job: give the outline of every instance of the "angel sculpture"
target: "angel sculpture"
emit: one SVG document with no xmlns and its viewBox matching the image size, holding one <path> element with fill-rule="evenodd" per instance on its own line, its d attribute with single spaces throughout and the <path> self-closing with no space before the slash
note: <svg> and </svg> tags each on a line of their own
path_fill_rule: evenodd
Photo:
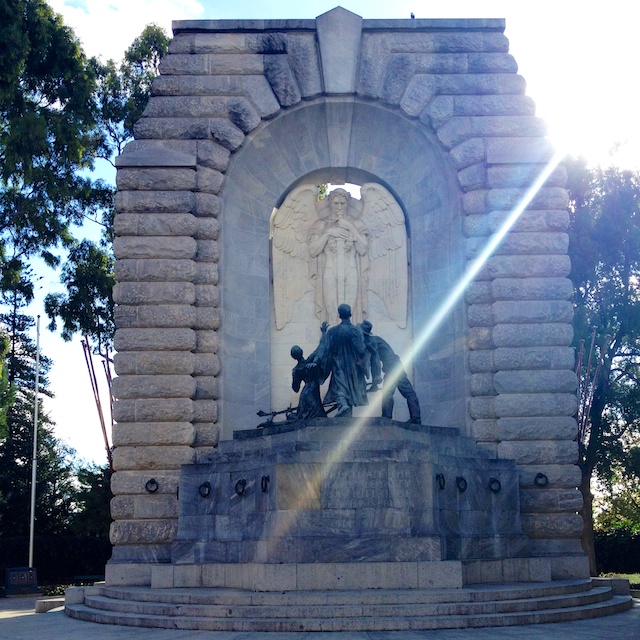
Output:
<svg viewBox="0 0 640 640">
<path fill-rule="evenodd" d="M 318 201 L 316 185 L 304 184 L 292 190 L 279 209 L 274 209 L 271 220 L 272 256 L 276 328 L 280 330 L 291 321 L 296 303 L 310 291 L 314 291 L 314 314 L 320 321 L 334 321 L 336 308 L 341 304 L 349 304 L 353 310 L 354 321 L 361 322 L 368 314 L 370 294 L 376 294 L 382 301 L 388 317 L 403 329 L 407 321 L 407 244 L 404 214 L 393 196 L 379 183 L 366 183 L 361 188 L 361 200 L 354 198 L 344 189 L 334 189 L 325 200 Z"/>
</svg>

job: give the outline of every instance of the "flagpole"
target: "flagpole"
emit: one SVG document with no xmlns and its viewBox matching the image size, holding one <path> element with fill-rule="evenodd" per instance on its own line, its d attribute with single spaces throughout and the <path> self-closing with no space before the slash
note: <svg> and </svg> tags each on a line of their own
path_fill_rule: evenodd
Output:
<svg viewBox="0 0 640 640">
<path fill-rule="evenodd" d="M 38 416 L 39 380 L 40 354 L 40 316 L 38 314 L 36 328 L 36 356 L 35 379 L 34 412 L 33 444 L 32 467 L 31 490 L 30 528 L 29 547 L 29 568 L 33 568 L 34 542 L 35 511 L 36 495 L 37 448 Z"/>
</svg>

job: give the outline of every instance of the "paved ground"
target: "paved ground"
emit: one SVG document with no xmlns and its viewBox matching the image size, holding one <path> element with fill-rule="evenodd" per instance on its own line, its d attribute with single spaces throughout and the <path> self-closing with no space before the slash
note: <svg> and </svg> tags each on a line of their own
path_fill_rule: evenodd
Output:
<svg viewBox="0 0 640 640">
<path fill-rule="evenodd" d="M 95 624 L 71 619 L 58 610 L 42 614 L 34 614 L 35 597 L 0 598 L 0 640 L 216 640 L 476 640 L 640 640 L 640 600 L 634 600 L 634 606 L 630 611 L 603 618 L 575 622 L 500 628 L 410 632 L 379 632 L 323 633 L 243 633 L 161 630 Z"/>
</svg>

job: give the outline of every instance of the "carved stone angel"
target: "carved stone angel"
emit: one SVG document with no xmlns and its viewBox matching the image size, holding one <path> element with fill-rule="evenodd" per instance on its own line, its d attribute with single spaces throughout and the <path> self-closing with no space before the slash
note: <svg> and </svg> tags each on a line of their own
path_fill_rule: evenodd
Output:
<svg viewBox="0 0 640 640">
<path fill-rule="evenodd" d="M 296 303 L 310 291 L 314 291 L 315 316 L 322 321 L 334 321 L 338 304 L 350 304 L 355 322 L 359 322 L 367 317 L 371 294 L 376 294 L 382 301 L 388 317 L 401 328 L 407 327 L 407 242 L 404 214 L 392 195 L 381 184 L 367 183 L 361 187 L 361 200 L 354 199 L 345 189 L 334 189 L 324 201 L 317 201 L 315 185 L 301 185 L 290 192 L 281 207 L 273 212 L 271 219 L 272 257 L 276 328 L 280 330 L 291 321 Z"/>
</svg>

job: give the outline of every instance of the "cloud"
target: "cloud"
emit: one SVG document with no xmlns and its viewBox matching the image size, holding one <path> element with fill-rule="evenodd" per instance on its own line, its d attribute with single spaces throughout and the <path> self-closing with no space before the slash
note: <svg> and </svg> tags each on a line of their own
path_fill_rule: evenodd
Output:
<svg viewBox="0 0 640 640">
<path fill-rule="evenodd" d="M 142 31 L 147 24 L 154 23 L 162 27 L 171 35 L 171 20 L 199 18 L 205 9 L 199 0 L 112 0 L 108 2 L 101 0 L 49 0 L 50 4 L 55 11 L 63 16 L 65 24 L 72 28 L 81 42 L 87 55 L 100 57 L 104 60 L 111 59 L 120 60 L 125 50 Z"/>
</svg>

